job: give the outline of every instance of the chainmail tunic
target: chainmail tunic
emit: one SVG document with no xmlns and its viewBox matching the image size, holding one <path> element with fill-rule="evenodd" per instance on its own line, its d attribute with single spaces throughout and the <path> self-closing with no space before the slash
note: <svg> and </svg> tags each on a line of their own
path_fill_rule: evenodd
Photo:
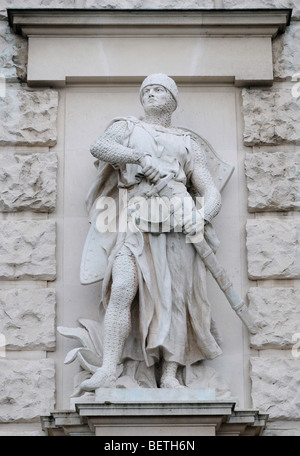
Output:
<svg viewBox="0 0 300 456">
<path fill-rule="evenodd" d="M 180 185 L 175 185 L 174 191 L 176 195 L 187 196 L 187 188 L 190 184 L 195 165 L 197 163 L 197 182 L 200 188 L 206 188 L 205 198 L 204 205 L 204 219 L 210 222 L 219 212 L 221 205 L 221 198 L 206 167 L 206 159 L 205 155 L 195 140 L 187 133 L 179 129 L 162 127 L 154 125 L 150 125 L 133 118 L 129 121 L 121 120 L 114 122 L 98 140 L 91 146 L 91 153 L 97 158 L 110 163 L 119 171 L 119 187 L 129 188 L 138 184 L 143 180 L 142 169 L 139 163 L 139 158 L 144 155 L 149 155 L 155 159 L 157 167 L 163 177 L 173 172 L 175 181 Z"/>
<path fill-rule="evenodd" d="M 102 305 L 106 308 L 110 298 L 113 267 L 118 256 L 125 251 L 129 251 L 137 268 L 138 291 L 131 312 L 131 331 L 126 341 L 121 360 L 131 359 L 152 366 L 159 360 L 163 349 L 165 360 L 178 363 L 184 366 L 192 364 L 202 359 L 212 359 L 221 353 L 216 332 L 212 322 L 206 287 L 206 268 L 192 245 L 186 243 L 186 236 L 182 233 L 164 233 L 157 236 L 151 233 L 143 233 L 143 249 L 141 250 L 141 233 L 119 232 L 102 236 L 102 246 L 107 255 L 107 265 L 102 287 Z M 192 180 L 196 183 L 195 189 L 199 194 L 203 189 L 205 199 L 204 214 L 206 221 L 210 222 L 220 209 L 220 196 L 206 167 L 206 157 L 192 135 L 179 129 L 159 127 L 142 122 L 135 118 L 122 118 L 114 121 L 103 135 L 93 144 L 91 151 L 94 157 L 101 161 L 110 163 L 117 174 L 116 184 L 119 188 L 136 189 L 145 181 L 139 161 L 140 156 L 147 154 L 157 160 L 157 165 L 162 175 L 174 172 L 173 187 L 175 193 L 185 195 Z M 103 186 L 111 186 L 113 173 Z M 212 244 L 216 241 L 213 234 L 211 238 Z M 209 223 L 206 229 L 208 234 L 210 228 Z M 192 178 L 197 167 L 197 175 Z M 119 274 L 127 274 L 125 269 Z"/>
</svg>

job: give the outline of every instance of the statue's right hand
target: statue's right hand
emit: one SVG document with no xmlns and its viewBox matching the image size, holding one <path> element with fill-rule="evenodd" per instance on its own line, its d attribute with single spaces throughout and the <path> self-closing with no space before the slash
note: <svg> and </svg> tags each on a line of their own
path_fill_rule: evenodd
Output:
<svg viewBox="0 0 300 456">
<path fill-rule="evenodd" d="M 160 173 L 159 169 L 158 169 L 154 159 L 149 155 L 145 155 L 140 158 L 139 161 L 142 168 L 143 173 L 148 180 L 152 183 L 157 183 L 160 177 Z"/>
</svg>

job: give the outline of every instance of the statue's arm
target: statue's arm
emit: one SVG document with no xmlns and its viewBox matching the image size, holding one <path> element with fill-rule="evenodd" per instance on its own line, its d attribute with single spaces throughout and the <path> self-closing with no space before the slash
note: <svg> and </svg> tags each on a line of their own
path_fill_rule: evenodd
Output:
<svg viewBox="0 0 300 456">
<path fill-rule="evenodd" d="M 133 149 L 122 145 L 123 140 L 127 132 L 127 122 L 122 120 L 123 121 L 115 121 L 91 146 L 90 151 L 93 156 L 98 159 L 115 165 L 130 163 L 135 164 L 140 164 L 140 159 L 143 154 L 139 151 Z"/>
<path fill-rule="evenodd" d="M 191 181 L 193 186 L 195 190 L 200 196 L 204 198 L 204 218 L 206 222 L 211 222 L 214 217 L 218 214 L 221 208 L 221 195 L 214 183 L 211 175 L 207 167 L 205 154 L 204 153 L 199 145 L 196 141 L 192 141 L 193 154 L 194 158 L 194 168 L 191 177 Z"/>
</svg>

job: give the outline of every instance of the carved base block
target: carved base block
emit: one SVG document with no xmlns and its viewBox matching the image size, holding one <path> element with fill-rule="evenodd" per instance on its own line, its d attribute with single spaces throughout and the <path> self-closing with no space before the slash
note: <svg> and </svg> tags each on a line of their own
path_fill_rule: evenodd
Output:
<svg viewBox="0 0 300 456">
<path fill-rule="evenodd" d="M 216 400 L 216 391 L 212 388 L 180 388 L 176 389 L 158 388 L 157 389 L 153 388 L 128 389 L 122 388 L 100 388 L 96 390 L 95 397 L 95 402 L 102 402 L 106 403 L 109 402 L 132 403 L 130 402 L 139 403 L 146 403 L 150 402 L 152 403 L 163 402 L 167 403 L 180 402 L 190 402 L 212 400 Z"/>
<path fill-rule="evenodd" d="M 188 399 L 188 394 L 192 396 L 205 394 L 210 395 L 213 391 L 199 390 L 170 390 L 144 389 L 141 395 L 145 395 L 143 400 L 133 397 L 133 390 L 124 390 L 117 391 L 113 389 L 97 391 L 97 396 L 102 396 L 102 400 L 81 402 L 74 403 L 76 411 L 53 411 L 50 416 L 41 417 L 43 428 L 49 436 L 68 435 L 72 436 L 85 435 L 91 435 L 105 437 L 112 437 L 133 436 L 137 437 L 188 436 L 215 436 L 226 435 L 235 436 L 250 435 L 254 436 L 262 433 L 266 423 L 267 415 L 262 415 L 256 410 L 235 410 L 235 402 L 227 401 Z M 158 397 L 165 394 L 164 399 Z M 127 396 L 129 400 L 125 400 Z"/>
</svg>

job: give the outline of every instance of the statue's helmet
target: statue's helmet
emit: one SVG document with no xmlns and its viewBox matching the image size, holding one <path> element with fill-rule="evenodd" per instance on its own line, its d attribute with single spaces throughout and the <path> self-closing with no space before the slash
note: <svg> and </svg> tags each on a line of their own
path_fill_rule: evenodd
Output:
<svg viewBox="0 0 300 456">
<path fill-rule="evenodd" d="M 140 88 L 140 98 L 142 98 L 142 93 L 144 88 L 150 85 L 160 85 L 162 86 L 170 92 L 173 97 L 175 101 L 177 107 L 178 101 L 178 89 L 176 84 L 174 80 L 165 74 L 161 73 L 155 73 L 157 74 L 152 74 L 146 77 L 142 83 L 141 87 Z"/>
</svg>

